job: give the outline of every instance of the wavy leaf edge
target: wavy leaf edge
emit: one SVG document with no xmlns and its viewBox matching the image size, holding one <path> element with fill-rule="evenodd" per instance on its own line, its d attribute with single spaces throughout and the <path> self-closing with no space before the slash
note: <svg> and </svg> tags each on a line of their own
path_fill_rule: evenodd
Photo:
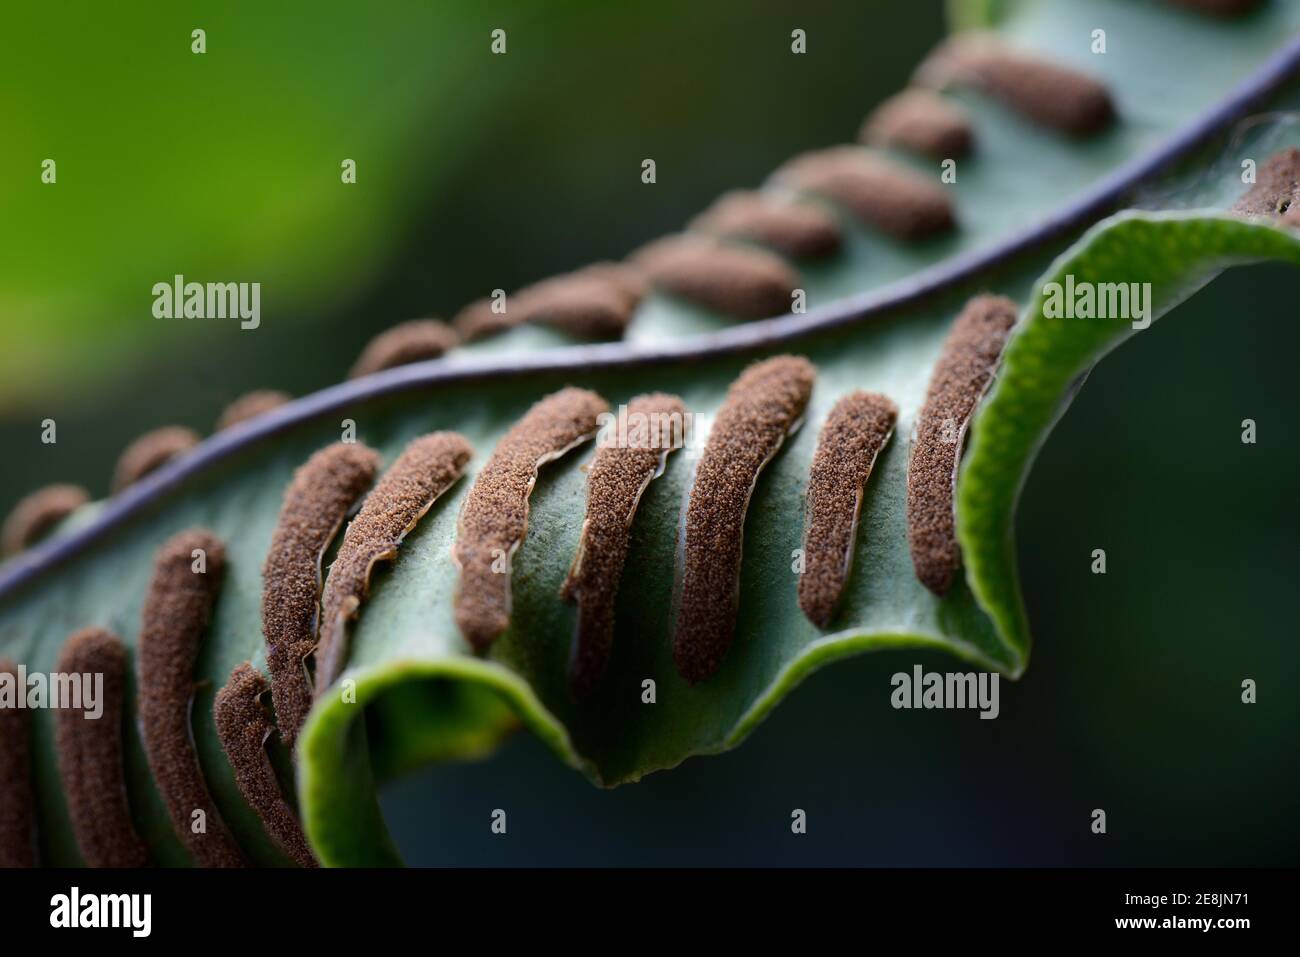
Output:
<svg viewBox="0 0 1300 957">
<path fill-rule="evenodd" d="M 982 610 L 990 616 L 1009 659 L 998 662 L 970 647 L 923 633 L 846 631 L 823 636 L 790 662 L 762 692 L 719 747 L 688 756 L 717 753 L 733 748 L 750 735 L 781 699 L 815 671 L 839 659 L 875 650 L 937 648 L 1015 680 L 1024 674 L 1032 641 L 1019 585 L 1014 546 L 1014 515 L 1019 496 L 1037 453 L 1076 391 L 1073 384 L 1111 350 L 1135 333 L 1129 320 L 1055 319 L 1044 315 L 1045 286 L 1073 274 L 1076 282 L 1115 282 L 1116 263 L 1130 261 L 1134 246 L 1196 251 L 1192 256 L 1163 259 L 1153 277 L 1152 324 L 1228 266 L 1267 260 L 1300 262 L 1300 237 L 1285 228 L 1215 212 L 1146 213 L 1126 211 L 1097 224 L 1043 274 L 1004 352 L 998 375 L 972 419 L 970 444 L 960 470 L 957 489 L 958 536 L 963 550 L 966 578 Z M 364 864 L 332 840 L 332 821 L 339 813 L 337 784 L 348 762 L 348 725 L 366 703 L 406 679 L 447 678 L 480 683 L 506 700 L 518 718 L 562 760 L 601 785 L 613 786 L 624 781 L 602 781 L 595 767 L 576 751 L 565 727 L 544 706 L 521 676 L 498 664 L 476 660 L 400 661 L 343 674 L 355 681 L 355 703 L 333 696 L 314 710 L 304 730 L 301 795 L 305 827 L 326 864 Z M 1043 355 L 1060 351 L 1064 361 L 1044 365 Z M 1027 409 L 1019 393 L 1028 388 L 1037 402 Z M 374 834 L 377 843 L 386 844 L 385 834 Z"/>
<path fill-rule="evenodd" d="M 1075 283 L 1151 282 L 1153 299 L 1150 324 L 1161 318 L 1228 267 L 1270 260 L 1300 264 L 1299 232 L 1265 220 L 1251 220 L 1216 211 L 1167 212 L 1121 212 L 1097 224 L 1054 262 L 1035 286 L 1037 293 L 1025 309 L 1003 354 L 995 381 L 971 420 L 971 441 L 961 467 L 956 491 L 957 531 L 967 578 L 979 607 L 992 619 L 999 637 L 1024 650 L 1026 664 L 1031 641 L 1029 625 L 1020 588 L 1014 544 L 1014 517 L 1018 500 L 1036 455 L 1078 390 L 1073 387 L 1108 353 L 1137 332 L 1128 320 L 1064 319 L 1045 317 L 1046 287 L 1072 276 Z M 1154 248 L 1162 243 L 1195 251 L 1191 260 L 1161 263 L 1163 274 L 1125 281 L 1134 247 Z M 1049 351 L 1062 350 L 1067 360 L 1053 365 L 1044 360 Z M 1040 401 L 1029 406 L 1021 399 L 1036 392 Z"/>
</svg>

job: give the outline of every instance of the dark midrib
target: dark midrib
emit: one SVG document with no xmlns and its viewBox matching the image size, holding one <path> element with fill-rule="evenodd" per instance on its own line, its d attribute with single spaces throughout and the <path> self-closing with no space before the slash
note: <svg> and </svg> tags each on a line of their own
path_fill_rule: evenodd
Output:
<svg viewBox="0 0 1300 957">
<path fill-rule="evenodd" d="M 910 305 L 960 284 L 984 270 L 1093 223 L 1120 207 L 1133 188 L 1186 156 L 1274 92 L 1300 69 L 1300 39 L 1297 35 L 1226 98 L 1149 154 L 1136 157 L 1086 190 L 1076 199 L 1028 230 L 972 252 L 962 254 L 874 290 L 844 298 L 804 314 L 757 321 L 673 343 L 639 347 L 616 343 L 555 347 L 535 354 L 504 357 L 434 359 L 385 371 L 323 389 L 207 439 L 196 449 L 141 479 L 110 501 L 90 525 L 27 551 L 0 570 L 0 601 L 5 599 L 43 574 L 90 546 L 205 468 L 252 444 L 320 416 L 371 398 L 453 382 L 473 381 L 499 375 L 621 368 L 693 360 L 775 346 L 809 334 L 850 325 Z"/>
</svg>

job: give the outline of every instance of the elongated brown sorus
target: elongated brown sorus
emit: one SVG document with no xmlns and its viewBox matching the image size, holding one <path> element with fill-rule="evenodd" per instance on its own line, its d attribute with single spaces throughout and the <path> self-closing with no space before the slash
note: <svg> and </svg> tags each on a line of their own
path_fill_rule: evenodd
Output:
<svg viewBox="0 0 1300 957">
<path fill-rule="evenodd" d="M 968 118 L 962 108 L 928 89 L 910 88 L 891 97 L 878 106 L 865 121 L 859 134 L 859 141 L 871 146 L 899 148 L 938 159 L 963 157 L 971 151 L 974 135 Z"/>
<path fill-rule="evenodd" d="M 291 401 L 292 397 L 286 393 L 274 390 L 255 390 L 238 397 L 224 409 L 216 425 L 217 432 L 258 417 Z"/>
<path fill-rule="evenodd" d="M 511 307 L 511 297 L 506 296 L 504 302 L 499 304 L 495 298 L 484 297 L 473 301 L 462 308 L 452 319 L 452 328 L 462 342 L 468 343 L 478 341 L 501 333 L 523 322 L 519 312 Z"/>
<path fill-rule="evenodd" d="M 956 226 L 956 217 L 949 193 L 936 181 L 919 173 L 889 161 L 860 146 L 838 146 L 796 156 L 775 172 L 774 179 L 777 183 L 826 198 L 842 206 L 868 225 L 901 240 L 916 241 L 950 231 Z"/>
<path fill-rule="evenodd" d="M 596 263 L 576 271 L 540 281 L 516 293 L 511 308 L 517 311 L 517 321 L 551 326 L 581 338 L 612 339 L 621 337 L 632 319 L 636 307 L 645 293 L 645 284 L 637 272 L 626 264 Z"/>
<path fill-rule="evenodd" d="M 845 586 L 851 565 L 865 488 L 877 458 L 892 434 L 898 407 L 884 395 L 857 390 L 838 401 L 823 426 L 811 466 L 807 494 L 804 542 L 804 567 L 798 583 L 798 604 L 812 623 L 823 628 L 830 622 Z"/>
<path fill-rule="evenodd" d="M 962 560 L 955 532 L 954 491 L 958 461 L 968 420 L 992 379 L 1007 338 L 1017 319 L 1017 303 L 1005 297 L 983 294 L 969 301 L 953 324 L 931 377 L 926 399 L 916 421 L 908 469 L 907 492 L 907 530 L 914 568 L 919 581 L 940 597 L 948 591 Z"/>
<path fill-rule="evenodd" d="M 225 547 L 221 540 L 206 529 L 194 528 L 179 532 L 161 546 L 155 556 L 153 572 L 142 609 L 142 625 L 137 653 L 138 711 L 141 734 L 146 755 L 176 833 L 200 867 L 236 867 L 246 865 L 245 857 L 225 824 L 209 792 L 194 746 L 190 717 L 195 688 L 193 673 L 200 647 L 211 620 L 225 568 Z"/>
<path fill-rule="evenodd" d="M 1072 136 L 1086 136 L 1100 132 L 1115 120 L 1115 108 L 1106 87 L 1091 76 L 1073 69 L 1014 50 L 989 34 L 970 33 L 957 36 L 941 44 L 918 68 L 915 78 L 918 85 L 939 89 L 953 85 L 973 87 L 999 100 L 1031 120 Z"/>
<path fill-rule="evenodd" d="M 348 378 L 353 379 L 398 366 L 440 357 L 458 344 L 459 337 L 454 329 L 446 323 L 436 319 L 417 319 L 398 324 L 377 335 L 368 342 L 349 373 Z"/>
<path fill-rule="evenodd" d="M 793 291 L 801 284 L 798 272 L 776 254 L 759 248 L 732 244 L 708 236 L 682 234 L 662 238 L 646 245 L 629 256 L 629 261 L 642 271 L 651 285 L 667 293 L 735 318 L 758 319 L 780 315 L 790 311 Z"/>
<path fill-rule="evenodd" d="M 173 458 L 199 444 L 201 438 L 193 430 L 179 426 L 165 426 L 144 434 L 132 442 L 120 455 L 115 466 L 112 483 L 112 492 L 119 492 L 165 464 Z"/>
<path fill-rule="evenodd" d="M 780 199 L 757 192 L 735 190 L 725 194 L 689 223 L 690 230 L 722 237 L 743 239 L 769 247 L 793 259 L 822 259 L 836 254 L 841 249 L 842 239 L 840 226 L 831 212 L 813 203 Z"/>
<path fill-rule="evenodd" d="M 1290 147 L 1273 154 L 1257 170 L 1255 183 L 1237 200 L 1231 211 L 1240 215 L 1255 216 L 1280 217 L 1290 225 L 1300 225 L 1300 149 Z"/>
<path fill-rule="evenodd" d="M 455 602 L 455 620 L 466 640 L 478 651 L 484 651 L 508 627 L 511 605 L 511 562 L 527 531 L 529 499 L 541 465 L 561 456 L 597 433 L 599 415 L 609 412 L 607 403 L 595 392 L 569 387 L 541 399 L 505 434 L 473 484 L 462 510 L 452 555 L 461 575 Z"/>
<path fill-rule="evenodd" d="M 366 498 L 357 516 L 351 521 L 325 583 L 319 641 L 315 656 L 315 697 L 319 699 L 340 674 L 348 653 L 348 629 L 368 595 L 371 574 L 377 563 L 396 558 L 400 544 L 441 495 L 459 479 L 472 454 L 472 446 L 455 432 L 437 432 L 412 440 Z"/>
<path fill-rule="evenodd" d="M 240 793 L 260 818 L 266 831 L 283 851 L 301 867 L 314 867 L 318 865 L 295 814 L 282 795 L 276 775 L 266 751 L 266 743 L 273 732 L 271 721 L 260 699 L 269 689 L 267 682 L 247 661 L 234 668 L 227 684 L 217 693 L 214 706 L 215 723 L 221 744 L 231 764 Z"/>
<path fill-rule="evenodd" d="M 72 829 L 84 863 L 91 867 L 131 868 L 148 866 L 149 851 L 138 835 L 129 808 L 123 759 L 123 715 L 127 658 L 125 647 L 117 637 L 102 629 L 90 628 L 73 633 L 62 647 L 55 671 L 65 675 L 90 675 L 96 683 L 102 675 L 98 717 L 87 717 L 84 697 L 81 708 L 60 708 L 56 713 L 56 756 Z"/>
<path fill-rule="evenodd" d="M 30 762 L 30 723 L 28 710 L 13 706 L 14 702 L 0 707 L 0 869 L 35 867 L 35 817 Z M 25 690 L 17 686 L 17 666 L 11 659 L 0 659 L 0 674 L 7 675 L 14 682 L 14 694 L 25 694 Z"/>
<path fill-rule="evenodd" d="M 295 473 L 284 495 L 282 507 L 263 570 L 263 626 L 278 730 L 283 741 L 292 746 L 310 708 L 312 693 L 306 661 L 316 647 L 322 556 L 334 539 L 352 507 L 372 483 L 381 462 L 377 452 L 359 443 L 337 442 L 315 453 Z"/>
<path fill-rule="evenodd" d="M 465 342 L 481 340 L 524 323 L 547 325 L 581 338 L 610 339 L 621 337 L 646 291 L 646 284 L 637 270 L 624 263 L 597 262 L 573 271 L 544 279 L 511 293 L 501 302 L 492 298 L 482 298 L 465 306 L 453 319 L 453 326 Z"/>
<path fill-rule="evenodd" d="M 809 400 L 815 378 L 815 368 L 803 357 L 781 356 L 750 365 L 731 386 L 717 414 L 695 473 L 685 519 L 684 554 L 673 655 L 678 672 L 692 685 L 709 677 L 717 670 L 732 642 L 736 618 L 744 523 L 750 497 L 761 470 L 774 457 L 789 433 L 799 424 Z"/>
<path fill-rule="evenodd" d="M 651 481 L 663 471 L 668 454 L 684 442 L 689 422 L 684 402 L 673 394 L 653 393 L 634 397 L 625 407 L 625 428 L 615 427 L 610 435 L 603 436 L 588 473 L 586 510 L 578 552 L 560 593 L 563 600 L 578 603 L 578 623 L 569 665 L 569 684 L 572 695 L 579 700 L 591 694 L 606 669 L 612 645 L 615 604 L 630 541 L 632 524 L 640 499 Z"/>
<path fill-rule="evenodd" d="M 0 554 L 7 555 L 15 554 L 30 546 L 51 530 L 60 522 L 90 500 L 86 490 L 76 485 L 64 484 L 54 484 L 40 489 L 23 498 L 8 515 L 0 532 Z"/>
</svg>

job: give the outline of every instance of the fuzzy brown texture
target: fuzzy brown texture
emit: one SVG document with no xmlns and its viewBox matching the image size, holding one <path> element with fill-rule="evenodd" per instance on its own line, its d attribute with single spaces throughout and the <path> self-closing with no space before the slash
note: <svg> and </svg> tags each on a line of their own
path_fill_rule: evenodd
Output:
<svg viewBox="0 0 1300 957">
<path fill-rule="evenodd" d="M 216 425 L 216 430 L 220 431 L 250 420 L 292 401 L 292 397 L 284 392 L 273 390 L 257 390 L 245 394 L 232 401 L 223 411 Z"/>
<path fill-rule="evenodd" d="M 635 270 L 623 264 L 597 263 L 577 271 L 538 282 L 516 293 L 509 308 L 517 311 L 519 321 L 550 326 L 581 338 L 594 339 L 615 339 L 621 337 L 631 320 L 636 307 L 645 293 L 645 285 Z"/>
<path fill-rule="evenodd" d="M 1261 4 L 1263 0 L 1167 0 L 1174 5 L 1208 15 L 1228 18 L 1241 16 L 1256 10 Z"/>
<path fill-rule="evenodd" d="M 790 311 L 793 293 L 801 281 L 798 272 L 777 254 L 757 248 L 730 244 L 708 236 L 682 234 L 666 237 L 646 245 L 632 254 L 628 260 L 643 271 L 649 283 L 660 290 L 730 316 L 745 319 L 760 319 L 784 314 Z"/>
<path fill-rule="evenodd" d="M 280 515 L 263 568 L 263 628 L 278 730 L 284 743 L 292 746 L 311 706 L 312 692 L 305 662 L 316 646 L 321 579 L 321 559 L 355 503 L 371 485 L 381 463 L 378 453 L 363 444 L 338 442 L 316 452 L 295 473 L 284 496 Z"/>
<path fill-rule="evenodd" d="M 435 319 L 417 319 L 398 324 L 375 336 L 365 347 L 348 374 L 350 380 L 394 367 L 440 357 L 457 345 L 460 338 L 456 331 L 446 323 Z"/>
<path fill-rule="evenodd" d="M 954 492 L 957 465 L 968 419 L 991 381 L 1004 345 L 1017 317 L 1017 303 L 1005 297 L 984 294 L 969 300 L 952 326 L 930 380 L 927 395 L 915 425 L 907 478 L 907 529 L 914 570 L 919 580 L 938 596 L 946 594 L 962 561 L 955 531 Z"/>
<path fill-rule="evenodd" d="M 8 515 L 0 531 L 0 554 L 9 555 L 16 554 L 35 543 L 78 508 L 90 501 L 90 497 L 86 490 L 78 486 L 67 484 L 55 484 L 40 489 L 23 498 Z"/>
<path fill-rule="evenodd" d="M 968 117 L 962 108 L 930 90 L 914 88 L 902 91 L 880 104 L 866 120 L 859 134 L 859 141 L 872 146 L 899 148 L 938 159 L 957 158 L 967 155 L 973 146 L 974 136 Z"/>
<path fill-rule="evenodd" d="M 898 165 L 857 146 L 839 146 L 797 156 L 782 166 L 774 176 L 778 183 L 824 197 L 843 206 L 865 223 L 900 240 L 916 241 L 951 231 L 957 223 L 949 193 L 934 179 Z"/>
<path fill-rule="evenodd" d="M 781 356 L 750 365 L 731 386 L 715 420 L 696 470 L 685 520 L 684 560 L 677 620 L 672 655 L 679 673 L 692 685 L 715 674 L 731 644 L 735 625 L 745 516 L 753 488 L 763 467 L 770 461 L 805 412 L 815 379 L 815 367 L 803 357 Z"/>
<path fill-rule="evenodd" d="M 523 323 L 547 325 L 581 338 L 594 339 L 615 339 L 622 336 L 646 290 L 645 282 L 636 269 L 621 263 L 598 262 L 574 271 L 545 279 L 515 291 L 505 298 L 503 313 L 493 311 L 494 299 L 482 298 L 467 305 L 453 318 L 453 325 L 464 341 L 477 341 L 500 333 Z"/>
<path fill-rule="evenodd" d="M 324 589 L 319 642 L 316 649 L 315 698 L 320 698 L 342 671 L 348 652 L 348 630 L 368 595 L 371 575 L 377 563 L 396 558 L 400 544 L 440 496 L 458 480 L 472 455 L 472 446 L 455 432 L 436 432 L 413 440 L 370 492 L 356 517 L 350 522 L 336 558 L 330 568 Z"/>
<path fill-rule="evenodd" d="M 30 761 L 30 719 L 28 710 L 15 708 L 0 708 L 0 869 L 35 867 L 35 816 Z M 9 659 L 0 659 L 0 672 L 17 677 L 17 665 Z"/>
<path fill-rule="evenodd" d="M 918 69 L 915 79 L 920 86 L 943 88 L 953 85 L 973 87 L 995 98 L 1033 121 L 1072 136 L 1088 136 L 1099 132 L 1114 123 L 1115 111 L 1110 94 L 1103 84 L 1087 74 L 1012 49 L 987 34 L 966 34 L 948 40 L 931 53 Z"/>
<path fill-rule="evenodd" d="M 237 867 L 247 865 L 242 852 L 225 825 L 211 797 L 193 743 L 190 715 L 195 689 L 193 674 L 202 641 L 208 629 L 225 568 L 225 546 L 207 529 L 193 528 L 176 534 L 159 548 L 141 613 L 142 625 L 138 648 L 138 714 L 144 750 L 177 835 L 200 867 Z M 193 832 L 193 813 L 201 809 L 206 820 L 206 833 Z M 203 551 L 204 572 L 194 571 L 196 549 Z"/>
<path fill-rule="evenodd" d="M 98 868 L 138 868 L 150 864 L 149 850 L 136 832 L 129 807 L 123 759 L 123 716 L 127 654 L 121 639 L 103 629 L 89 628 L 73 633 L 63 645 L 55 670 L 61 673 L 103 675 L 102 714 L 96 719 L 86 719 L 84 709 L 70 708 L 56 710 L 56 757 L 73 833 L 85 865 Z"/>
<path fill-rule="evenodd" d="M 505 312 L 498 313 L 493 310 L 494 300 L 490 298 L 481 298 L 470 303 L 461 309 L 452 320 L 452 327 L 462 342 L 475 342 L 502 333 L 523 321 L 517 311 L 510 308 L 510 297 L 507 296 L 504 304 Z"/>
<path fill-rule="evenodd" d="M 816 204 L 775 199 L 761 193 L 737 190 L 726 193 L 704 212 L 690 222 L 689 229 L 722 237 L 737 238 L 765 245 L 790 258 L 812 260 L 833 256 L 841 249 L 842 241 L 840 226 L 832 213 Z"/>
<path fill-rule="evenodd" d="M 685 440 L 687 409 L 676 395 L 657 393 L 638 396 L 627 403 L 627 442 L 620 447 L 617 434 L 598 448 L 588 472 L 588 496 L 578 553 L 560 592 L 562 600 L 578 603 L 578 625 L 569 665 L 569 689 L 576 700 L 589 696 L 605 672 L 613 643 L 615 603 L 628 550 L 633 520 L 642 494 L 662 468 L 668 454 Z"/>
<path fill-rule="evenodd" d="M 510 565 L 514 554 L 526 535 L 530 495 L 541 465 L 560 456 L 596 433 L 598 415 L 609 411 L 606 401 L 594 392 L 568 387 L 541 399 L 505 434 L 468 493 L 460 518 L 452 556 L 461 574 L 455 602 L 455 620 L 463 635 L 476 651 L 485 651 L 508 626 L 511 607 Z"/>
<path fill-rule="evenodd" d="M 1300 210 L 1300 149 L 1290 147 L 1273 154 L 1257 170 L 1256 181 L 1238 200 L 1231 209 L 1233 213 L 1249 216 L 1279 217 L 1290 224 L 1296 224 L 1295 216 Z"/>
<path fill-rule="evenodd" d="M 266 743 L 273 732 L 270 719 L 260 699 L 269 689 L 268 683 L 247 661 L 234 668 L 227 684 L 215 695 L 214 714 L 219 739 L 232 767 L 238 787 L 245 800 L 259 816 L 266 831 L 283 851 L 300 866 L 310 868 L 318 865 L 295 814 L 283 797 L 275 772 L 266 752 Z"/>
<path fill-rule="evenodd" d="M 798 584 L 798 599 L 801 608 L 812 623 L 824 629 L 831 620 L 840 599 L 851 567 L 858 524 L 866 486 L 878 455 L 892 435 L 898 409 L 885 395 L 860 391 L 845 396 L 835 405 L 822 428 L 810 470 L 805 518 L 804 569 Z"/>
<path fill-rule="evenodd" d="M 112 492 L 117 493 L 159 468 L 176 456 L 187 451 L 200 443 L 201 437 L 191 429 L 178 426 L 166 426 L 147 433 L 134 440 L 121 454 L 115 466 L 112 482 Z"/>
</svg>

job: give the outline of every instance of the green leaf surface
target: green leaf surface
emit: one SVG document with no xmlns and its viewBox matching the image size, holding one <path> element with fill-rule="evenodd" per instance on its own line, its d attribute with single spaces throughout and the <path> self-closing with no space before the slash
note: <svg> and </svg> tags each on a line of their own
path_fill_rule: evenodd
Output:
<svg viewBox="0 0 1300 957">
<path fill-rule="evenodd" d="M 951 308 L 800 345 L 820 371 L 807 426 L 769 468 L 756 490 L 747 524 L 738 639 L 718 676 L 693 689 L 675 676 L 667 645 L 677 518 L 689 486 L 689 468 L 679 461 L 649 490 L 636 521 L 634 550 L 619 608 L 619 641 L 608 680 L 595 701 L 573 705 L 562 685 L 574 615 L 554 597 L 568 565 L 550 556 L 574 554 L 583 501 L 582 474 L 573 462 L 539 484 L 530 536 L 515 561 L 515 622 L 489 663 L 464 661 L 450 616 L 451 576 L 447 554 L 454 532 L 455 508 L 447 506 L 399 566 L 359 632 L 352 672 L 360 701 L 380 702 L 397 681 L 408 686 L 399 705 L 383 708 L 385 733 L 372 738 L 380 762 L 396 769 L 458 750 L 441 710 L 454 681 L 469 681 L 510 701 L 525 723 L 564 758 L 604 783 L 618 783 L 741 742 L 774 704 L 811 671 L 839 657 L 886 647 L 937 647 L 1015 678 L 1025 667 L 1031 640 L 1018 592 L 1012 536 L 1015 499 L 1032 460 L 1080 375 L 1133 330 L 1128 320 L 1047 319 L 1036 294 L 1008 348 L 997 383 L 972 426 L 974 441 L 959 482 L 959 529 L 968 576 L 945 600 L 935 600 L 912 577 L 902 522 L 907 443 L 895 440 L 879 463 L 868 492 L 858 553 L 844 606 L 829 632 L 818 632 L 797 611 L 790 557 L 802 534 L 802 496 L 814 430 L 836 398 L 859 385 L 882 389 L 900 402 L 899 436 L 908 433 Z M 1156 318 L 1227 265 L 1269 258 L 1300 263 L 1300 243 L 1292 233 L 1219 215 L 1126 213 L 1100 225 L 1032 287 L 1073 275 L 1076 282 L 1151 282 Z M 356 708 L 336 698 L 314 714 L 304 740 L 303 792 L 314 839 L 326 847 L 341 813 L 334 785 L 354 756 L 346 734 Z M 690 379 L 660 372 L 643 386 L 679 389 L 692 409 L 715 408 L 721 393 L 691 387 Z M 425 720 L 423 755 L 397 730 Z M 640 681 L 649 676 L 658 684 L 658 704 L 641 704 Z M 901 355 L 918 359 L 915 375 L 899 374 Z M 603 387 L 600 376 L 585 376 L 581 384 Z M 402 757 L 384 757 L 395 739 Z M 739 365 L 719 361 L 727 378 Z M 378 847 L 379 832 L 361 843 Z M 364 862 L 344 853 L 338 862 Z"/>
<path fill-rule="evenodd" d="M 403 368 L 309 397 L 241 430 L 216 437 L 188 462 L 173 463 L 97 515 L 73 517 L 79 529 L 35 554 L 36 572 L 12 571 L 0 588 L 0 652 L 48 672 L 69 632 L 91 624 L 111 628 L 134 646 L 153 551 L 172 533 L 195 524 L 207 525 L 228 542 L 230 567 L 199 665 L 193 732 L 214 798 L 241 842 L 260 863 L 285 863 L 242 800 L 213 729 L 212 698 L 235 665 L 247 659 L 266 670 L 260 619 L 261 568 L 289 476 L 314 450 L 338 438 L 341 419 L 355 419 L 359 437 L 391 462 L 412 437 L 437 429 L 459 430 L 476 448 L 469 475 L 440 500 L 403 544 L 399 560 L 379 574 L 356 630 L 345 680 L 355 681 L 355 704 L 332 691 L 312 713 L 299 746 L 299 800 L 310 839 L 326 864 L 384 864 L 398 861 L 375 800 L 376 783 L 427 761 L 480 757 L 520 721 L 562 758 L 602 784 L 618 784 L 739 743 L 804 676 L 836 658 L 876 649 L 929 646 L 1011 676 L 1022 674 L 1031 645 L 1010 551 L 1016 496 L 1034 455 L 1081 374 L 1132 330 L 1123 322 L 1048 319 L 1041 314 L 1042 283 L 1071 272 L 1077 280 L 1151 282 L 1156 310 L 1164 313 L 1222 267 L 1251 259 L 1300 259 L 1300 243 L 1288 232 L 1211 213 L 1126 213 L 1098 226 L 1043 273 L 1060 242 L 1049 235 L 1014 257 L 1000 257 L 962 282 L 922 286 L 909 304 L 826 322 L 787 320 L 752 327 L 768 338 L 706 337 L 697 349 L 680 343 L 681 333 L 717 329 L 722 321 L 665 299 L 652 301 L 638 318 L 633 341 L 658 349 L 530 350 L 528 362 L 502 362 L 499 353 Z M 459 509 L 476 473 L 506 429 L 539 397 L 567 384 L 596 389 L 614 406 L 650 389 L 677 392 L 695 414 L 714 414 L 729 384 L 750 361 L 778 352 L 796 352 L 814 361 L 819 375 L 805 422 L 761 476 L 748 511 L 736 640 L 717 676 L 692 688 L 675 675 L 669 648 L 678 530 L 694 463 L 691 452 L 677 453 L 640 502 L 617 612 L 618 634 L 608 675 L 593 699 L 578 705 L 566 693 L 565 670 L 575 615 L 557 594 L 576 548 L 585 501 L 584 448 L 545 468 L 533 494 L 528 537 L 513 560 L 513 624 L 485 658 L 472 656 L 450 617 L 457 575 L 449 557 Z M 976 126 L 994 154 L 961 185 L 962 235 L 922 255 L 862 234 L 813 294 L 829 302 L 1018 233 L 1117 166 L 1142 155 L 1224 95 L 1287 36 L 1295 5 L 1273 4 L 1267 17 L 1223 27 L 1186 26 L 1191 52 L 1221 54 L 1176 91 L 1157 96 L 1143 78 L 1160 74 L 1148 57 L 1175 55 L 1150 39 L 1172 13 L 1098 0 L 1088 6 L 1147 31 L 1143 58 L 1107 61 L 1125 120 L 1095 145 L 1062 144 L 978 100 Z M 902 518 L 908 438 L 943 338 L 965 298 L 988 287 L 1028 305 L 995 386 L 978 414 L 958 489 L 959 534 L 967 559 L 965 575 L 941 601 L 915 581 Z M 802 543 L 803 494 L 818 429 L 836 399 L 859 387 L 886 392 L 900 407 L 899 425 L 868 486 L 853 569 L 838 616 L 825 632 L 812 626 L 797 608 L 790 552 Z M 1164 204 L 1224 207 L 1241 188 L 1235 161 L 1241 151 L 1277 142 L 1277 128 L 1261 126 L 1250 139 L 1219 143 L 1147 192 Z M 43 860 L 77 863 L 54 760 L 52 715 L 40 712 L 34 722 Z M 162 863 L 184 863 L 131 724 L 127 727 L 129 788 L 138 826 Z M 1018 5 L 1006 28 L 1046 49 L 1073 15 L 1060 3 Z M 642 681 L 655 679 L 657 703 L 642 704 Z M 1296 97 L 1292 89 L 1273 101 L 1282 108 Z"/>
</svg>

